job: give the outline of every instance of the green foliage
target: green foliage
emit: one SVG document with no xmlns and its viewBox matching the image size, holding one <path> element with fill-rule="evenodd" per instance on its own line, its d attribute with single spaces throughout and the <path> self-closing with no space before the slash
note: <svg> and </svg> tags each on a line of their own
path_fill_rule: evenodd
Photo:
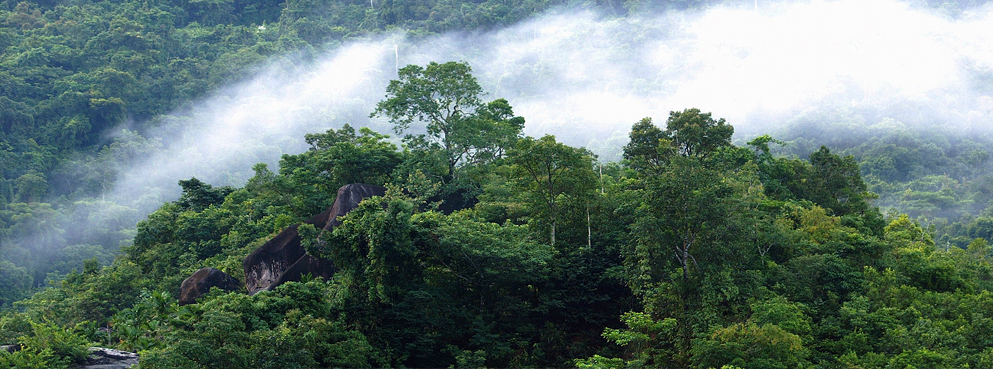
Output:
<svg viewBox="0 0 993 369">
<path fill-rule="evenodd" d="M 811 333 L 811 322 L 809 317 L 803 312 L 802 305 L 792 302 L 781 296 L 776 296 L 770 299 L 751 304 L 752 312 L 751 320 L 758 326 L 775 325 L 787 332 L 800 336 Z"/>
<path fill-rule="evenodd" d="M 218 205 L 223 202 L 226 195 L 233 191 L 233 189 L 224 187 L 215 189 L 210 185 L 203 182 L 195 178 L 187 180 L 180 180 L 179 185 L 183 191 L 180 197 L 176 202 L 181 210 L 191 210 L 195 212 L 200 212 L 212 205 Z"/>
<path fill-rule="evenodd" d="M 327 241 L 330 250 L 326 255 L 340 267 L 349 291 L 346 304 L 353 313 L 352 318 L 373 341 L 390 348 L 389 358 L 410 366 L 446 366 L 456 364 L 457 359 L 471 363 L 485 357 L 486 366 L 503 366 L 529 363 L 547 363 L 548 358 L 524 356 L 538 333 L 526 322 L 538 320 L 545 309 L 535 295 L 549 273 L 549 265 L 556 252 L 550 247 L 529 242 L 527 227 L 480 222 L 463 212 L 445 216 L 435 212 L 414 213 L 411 201 L 393 195 L 367 200 L 346 216 Z M 452 357 L 437 356 L 433 352 L 451 352 Z"/>
<path fill-rule="evenodd" d="M 142 291 L 141 296 L 132 307 L 120 310 L 111 317 L 108 328 L 112 326 L 113 330 L 108 329 L 106 337 L 108 345 L 113 344 L 120 349 L 132 351 L 148 350 L 160 345 L 161 334 L 160 329 L 165 326 L 178 311 L 178 304 L 176 300 L 171 298 L 168 293 Z"/>
<path fill-rule="evenodd" d="M 624 148 L 624 157 L 635 170 L 660 170 L 676 156 L 705 160 L 722 149 L 731 146 L 731 140 L 734 130 L 723 118 L 714 121 L 710 113 L 701 113 L 700 109 L 693 108 L 681 112 L 671 111 L 664 131 L 655 126 L 650 118 L 644 118 L 633 126 L 630 135 L 630 141 Z"/>
<path fill-rule="evenodd" d="M 576 149 L 557 142 L 554 136 L 546 135 L 540 139 L 528 138 L 521 139 L 508 155 L 507 162 L 511 165 L 515 186 L 522 194 L 532 213 L 540 218 L 542 223 L 550 228 L 550 244 L 554 247 L 556 240 L 556 228 L 560 215 L 562 203 L 569 201 L 588 201 L 596 182 L 593 170 L 593 155 L 584 149 Z"/>
<path fill-rule="evenodd" d="M 184 194 L 139 222 L 131 243 L 115 261 L 105 244 L 127 242 L 136 209 L 85 196 L 109 185 L 125 165 L 102 168 L 100 162 L 129 162 L 156 151 L 161 143 L 125 129 L 105 148 L 94 139 L 121 120 L 151 115 L 239 75 L 281 48 L 306 46 L 391 25 L 420 24 L 417 19 L 449 20 L 451 2 L 332 3 L 292 0 L 279 5 L 213 1 L 114 5 L 124 15 L 105 20 L 107 4 L 21 5 L 0 11 L 6 25 L 0 38 L 11 55 L 0 56 L 0 89 L 20 91 L 0 99 L 0 236 L 5 243 L 0 268 L 0 305 L 35 292 L 0 317 L 0 340 L 25 345 L 18 354 L 0 354 L 0 367 L 66 367 L 80 360 L 89 341 L 142 352 L 142 368 L 473 367 L 577 367 L 776 368 L 825 367 L 987 367 L 992 361 L 993 257 L 989 246 L 992 212 L 951 221 L 923 219 L 892 212 L 885 217 L 873 204 L 875 188 L 917 211 L 951 212 L 986 201 L 984 184 L 928 171 L 951 160 L 960 164 L 955 174 L 976 175 L 989 160 L 983 148 L 970 146 L 952 160 L 945 145 L 908 135 L 832 150 L 810 143 L 757 136 L 745 148 L 732 145 L 733 126 L 695 108 L 671 113 L 663 130 L 646 118 L 633 126 L 622 163 L 598 163 L 588 150 L 566 146 L 552 137 L 522 137 L 523 118 L 515 116 L 507 100 L 482 101 L 482 90 L 464 62 L 404 67 L 373 114 L 387 118 L 404 137 L 402 152 L 383 134 L 347 126 L 304 137 L 311 150 L 281 158 L 278 173 L 260 163 L 244 188 L 214 187 L 194 178 L 179 182 Z M 175 299 L 182 279 L 201 267 L 213 266 L 242 279 L 244 257 L 285 228 L 317 215 L 333 203 L 336 188 L 354 181 L 387 186 L 387 195 L 365 200 L 329 233 L 305 223 L 297 228 L 306 252 L 332 260 L 339 270 L 329 282 L 305 278 L 255 295 L 215 290 L 195 304 L 179 307 Z M 88 233 L 65 227 L 69 209 L 110 225 Z M 802 143 L 807 160 L 776 155 Z M 64 157 L 83 148 L 101 158 Z M 461 7 L 459 13 L 494 5 L 485 2 Z M 410 134 L 414 124 L 424 124 L 425 135 Z M 69 196 L 54 203 L 43 202 L 54 194 Z M 49 262 L 32 264 L 33 255 L 45 256 Z M 173 100 L 154 101 L 152 91 Z M 270 21 L 265 29 L 248 22 Z"/>
<path fill-rule="evenodd" d="M 30 331 L 16 338 L 22 349 L 14 353 L 0 352 L 0 367 L 7 368 L 47 368 L 56 369 L 63 368 L 67 369 L 87 358 L 89 342 L 73 328 L 64 328 L 48 321 L 38 322 L 29 319 L 25 321 L 30 327 Z M 2 328 L 6 331 L 11 320 L 5 317 Z"/>
<path fill-rule="evenodd" d="M 652 168 L 659 168 L 663 166 L 673 154 L 671 141 L 669 140 L 668 135 L 653 124 L 651 118 L 644 118 L 633 126 L 629 138 L 629 142 L 624 148 L 624 158 L 632 168 L 639 170 L 644 170 Z"/>
<path fill-rule="evenodd" d="M 953 128 L 942 121 L 892 112 L 893 116 L 862 117 L 854 111 L 813 112 L 797 117 L 796 122 L 781 133 L 788 145 L 778 151 L 800 156 L 805 156 L 825 144 L 845 156 L 851 156 L 858 163 L 867 188 L 880 196 L 874 203 L 884 209 L 891 208 L 914 217 L 926 217 L 952 226 L 947 229 L 936 229 L 936 239 L 947 233 L 946 240 L 963 248 L 972 239 L 953 223 L 968 223 L 972 219 L 967 214 L 978 215 L 990 205 L 989 166 L 988 138 L 984 135 Z M 956 237 L 966 237 L 953 242 Z"/>
<path fill-rule="evenodd" d="M 0 318 L 0 342 L 5 345 L 16 344 L 19 337 L 27 335 L 32 332 L 32 320 L 28 318 L 25 314 L 7 311 Z"/>
<path fill-rule="evenodd" d="M 8 368 L 27 369 L 44 369 L 69 368 L 66 364 L 57 360 L 51 350 L 41 350 L 40 352 L 35 350 L 22 350 L 11 354 L 7 353 L 0 353 L 0 367 Z"/>
<path fill-rule="evenodd" d="M 521 134 L 524 124 L 524 118 L 514 116 L 509 103 L 501 98 L 485 104 L 480 100 L 483 93 L 468 64 L 463 62 L 449 62 L 442 64 L 431 62 L 425 67 L 409 65 L 399 70 L 399 79 L 391 81 L 386 91 L 386 99 L 378 103 L 376 109 L 370 116 L 382 116 L 388 118 L 398 134 L 408 130 L 413 122 L 424 122 L 427 135 L 406 135 L 403 140 L 410 148 L 420 151 L 441 151 L 449 168 L 445 174 L 450 178 L 454 178 L 459 167 L 487 163 L 502 156 L 505 151 L 510 148 Z"/>
<path fill-rule="evenodd" d="M 456 30 L 478 29 L 517 21 L 564 2 L 557 0 L 454 2 L 395 1 L 379 2 L 296 0 L 278 2 L 224 1 L 120 1 L 86 0 L 63 3 L 30 0 L 0 2 L 0 213 L 8 211 L 7 204 L 46 204 L 60 215 L 72 214 L 77 206 L 89 206 L 98 202 L 133 214 L 119 219 L 99 220 L 97 229 L 80 230 L 77 221 L 61 216 L 47 226 L 66 231 L 65 239 L 44 247 L 43 254 L 31 249 L 35 241 L 13 233 L 10 228 L 30 226 L 33 220 L 0 215 L 4 259 L 27 271 L 39 287 L 50 272 L 55 279 L 81 264 L 75 255 L 61 255 L 66 245 L 101 246 L 88 252 L 105 262 L 132 238 L 138 209 L 162 203 L 152 194 L 129 200 L 103 198 L 119 174 L 147 155 L 161 148 L 161 139 L 171 132 L 197 122 L 187 111 L 190 104 L 225 85 L 247 77 L 273 58 L 285 57 L 287 71 L 351 40 L 400 29 L 419 35 Z M 514 116 L 507 101 L 497 100 L 480 107 L 470 132 L 457 139 L 480 149 L 473 160 L 485 161 L 511 146 L 524 120 Z M 311 168 L 318 173 L 333 174 L 344 182 L 385 182 L 395 158 L 353 155 L 347 150 Z M 302 218 L 328 201 L 327 191 L 293 203 Z M 335 173 L 328 173 L 327 167 L 340 168 L 341 160 L 365 159 Z M 20 299 L 26 291 L 16 285 L 0 285 L 0 290 L 17 292 Z M 319 179 L 303 180 L 310 173 L 301 173 L 294 185 L 307 186 Z M 369 172 L 361 168 L 370 164 L 387 170 Z M 332 190 L 342 183 L 327 183 Z M 206 204 L 195 204 L 197 212 Z"/>
<path fill-rule="evenodd" d="M 615 360 L 599 354 L 576 362 L 579 366 L 764 367 L 795 367 L 847 365 L 851 367 L 906 367 L 916 361 L 935 367 L 974 366 L 983 361 L 983 343 L 971 346 L 963 341 L 965 332 L 984 325 L 976 315 L 959 313 L 985 298 L 975 290 L 988 278 L 986 243 L 967 239 L 968 249 L 936 247 L 929 230 L 905 215 L 894 215 L 887 221 L 869 202 L 872 198 L 853 158 L 838 156 L 823 148 L 811 155 L 809 162 L 772 156 L 770 143 L 783 143 L 765 135 L 752 141 L 753 153 L 726 146 L 705 158 L 680 154 L 669 134 L 644 120 L 634 126 L 624 159 L 638 174 L 641 184 L 639 216 L 631 229 L 636 242 L 627 254 L 628 282 L 645 307 L 640 320 L 625 319 L 629 329 L 607 329 L 605 337 L 621 345 L 641 347 Z M 666 335 L 647 328 L 663 322 L 670 324 Z"/>
<path fill-rule="evenodd" d="M 672 112 L 666 131 L 658 131 L 644 120 L 633 127 L 632 137 L 641 136 L 643 131 L 654 137 L 645 149 L 630 145 L 625 148 L 628 157 L 651 165 L 642 165 L 639 174 L 645 182 L 644 194 L 639 198 L 638 218 L 631 226 L 634 243 L 627 253 L 628 284 L 644 305 L 645 311 L 657 319 L 671 319 L 676 325 L 666 353 L 647 351 L 642 361 L 678 366 L 689 365 L 694 353 L 693 337 L 712 326 L 722 326 L 741 313 L 740 306 L 756 288 L 756 275 L 746 271 L 760 266 L 757 239 L 750 229 L 767 226 L 770 218 L 757 206 L 765 199 L 756 177 L 754 164 L 739 164 L 737 160 L 726 160 L 732 129 L 721 120 L 715 121 L 695 108 L 680 113 Z M 665 154 L 667 158 L 655 161 L 638 152 Z M 725 260 L 736 260 L 738 268 L 729 268 Z M 651 149 L 652 143 L 664 147 Z"/>
<path fill-rule="evenodd" d="M 406 289 L 405 285 L 418 279 L 422 271 L 415 258 L 416 250 L 410 235 L 413 206 L 408 202 L 398 200 L 388 201 L 384 209 L 374 201 L 367 200 L 342 221 L 342 225 L 336 228 L 331 242 L 335 245 L 327 256 L 331 260 L 336 260 L 336 265 L 351 273 L 354 281 L 358 282 L 360 290 L 366 293 L 370 302 L 377 303 L 388 303 L 396 301 Z"/>
<path fill-rule="evenodd" d="M 624 368 L 625 364 L 624 360 L 619 358 L 608 358 L 598 355 L 593 355 L 595 356 L 585 359 L 576 359 L 575 364 L 576 367 L 582 369 L 593 369 L 608 368 L 612 369 L 617 368 Z"/>
<path fill-rule="evenodd" d="M 729 146 L 734 130 L 723 118 L 715 120 L 711 117 L 711 113 L 702 113 L 699 109 L 693 108 L 678 112 L 670 112 L 665 133 L 677 155 L 689 157 L 699 157 L 705 159 L 723 147 Z"/>
<path fill-rule="evenodd" d="M 21 202 L 28 203 L 36 202 L 47 192 L 48 186 L 44 178 L 36 171 L 31 171 L 19 177 L 14 181 L 17 197 Z"/>
<path fill-rule="evenodd" d="M 809 365 L 805 359 L 808 353 L 802 344 L 801 338 L 773 324 L 759 325 L 751 322 L 735 324 L 725 328 L 716 329 L 707 337 L 696 341 L 692 349 L 694 361 L 696 366 L 705 368 L 729 365 L 751 368 L 802 368 Z"/>
<path fill-rule="evenodd" d="M 401 156 L 395 145 L 386 141 L 390 137 L 376 133 L 367 128 L 360 128 L 358 136 L 352 127 L 346 124 L 337 131 L 332 129 L 322 134 L 309 134 L 305 136 L 306 142 L 312 146 L 307 152 L 297 155 L 284 155 L 280 162 L 280 172 L 285 180 L 277 184 L 269 184 L 269 186 L 289 187 L 299 194 L 290 202 L 297 213 L 304 217 L 321 212 L 331 205 L 334 195 L 339 187 L 350 183 L 385 184 L 394 170 L 401 163 Z"/>
<path fill-rule="evenodd" d="M 675 348 L 678 344 L 678 324 L 675 318 L 667 318 L 656 321 L 647 313 L 628 312 L 621 316 L 621 320 L 626 325 L 626 329 L 617 329 L 607 328 L 603 334 L 604 338 L 621 346 L 625 346 L 634 359 L 625 363 L 628 366 L 646 366 L 660 365 L 662 358 L 671 357 L 677 354 Z M 605 361 L 613 363 L 604 359 L 597 359 L 597 361 Z"/>
<path fill-rule="evenodd" d="M 77 333 L 72 329 L 60 327 L 53 323 L 49 322 L 32 322 L 32 335 L 19 337 L 19 342 L 27 349 L 37 351 L 50 350 L 57 357 L 67 361 L 69 363 L 78 363 L 85 359 L 88 354 L 88 341 Z"/>
<path fill-rule="evenodd" d="M 270 292 L 263 292 L 253 297 L 235 293 L 213 295 L 198 304 L 188 306 L 177 310 L 174 301 L 163 310 L 146 313 L 134 312 L 140 316 L 138 321 L 155 326 L 149 330 L 161 340 L 142 357 L 142 366 L 152 368 L 190 368 L 224 366 L 238 368 L 376 367 L 384 365 L 363 334 L 346 328 L 337 315 L 336 287 L 316 280 L 305 283 L 287 283 Z M 163 316 L 169 320 L 159 321 Z"/>
<path fill-rule="evenodd" d="M 24 298 L 31 289 L 32 285 L 32 278 L 27 272 L 26 268 L 19 267 L 8 261 L 4 260 L 0 260 L 0 285 L 4 286 L 4 290 L 0 290 L 0 307 L 9 306 L 14 302 Z"/>
<path fill-rule="evenodd" d="M 860 214 L 870 210 L 867 200 L 872 198 L 861 178 L 858 166 L 853 157 L 849 156 L 843 158 L 831 153 L 829 149 L 823 147 L 810 155 L 811 173 L 807 180 L 806 190 L 801 196 L 835 212 L 839 216 L 855 213 Z"/>
</svg>

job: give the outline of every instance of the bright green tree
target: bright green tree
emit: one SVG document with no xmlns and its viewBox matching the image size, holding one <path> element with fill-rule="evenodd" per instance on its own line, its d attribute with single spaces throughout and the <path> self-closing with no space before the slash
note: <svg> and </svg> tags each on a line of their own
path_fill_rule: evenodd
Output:
<svg viewBox="0 0 993 369">
<path fill-rule="evenodd" d="M 414 122 L 423 122 L 426 134 L 406 134 L 404 142 L 417 149 L 443 151 L 448 167 L 448 178 L 455 177 L 459 166 L 484 163 L 502 155 L 522 133 L 524 118 L 514 116 L 507 100 L 498 99 L 486 104 L 480 99 L 484 92 L 472 74 L 470 65 L 463 62 L 447 62 L 443 64 L 432 62 L 425 67 L 409 65 L 399 70 L 398 79 L 391 81 L 386 91 L 386 99 L 378 103 L 371 117 L 381 116 L 388 118 L 398 134 L 409 130 Z"/>
<path fill-rule="evenodd" d="M 321 212 L 332 204 L 335 195 L 341 186 L 353 183 L 364 183 L 384 186 L 401 160 L 401 155 L 394 144 L 387 141 L 389 136 L 377 133 L 367 128 L 362 128 L 357 131 L 346 123 L 339 130 L 331 129 L 323 133 L 307 134 L 304 139 L 311 146 L 309 150 L 297 155 L 283 155 L 280 161 L 280 170 L 281 178 L 275 186 L 294 189 L 297 194 L 288 200 L 300 217 L 308 217 Z M 286 192 L 277 188 L 269 187 L 276 192 Z"/>
<path fill-rule="evenodd" d="M 556 241 L 556 229 L 560 215 L 560 202 L 569 198 L 579 198 L 590 195 L 597 185 L 597 180 L 593 170 L 593 155 L 583 148 L 573 148 L 556 141 L 554 136 L 547 135 L 538 140 L 530 137 L 519 140 L 516 146 L 508 155 L 508 161 L 513 167 L 513 173 L 517 186 L 534 211 L 549 228 L 550 244 L 554 246 Z"/>
</svg>

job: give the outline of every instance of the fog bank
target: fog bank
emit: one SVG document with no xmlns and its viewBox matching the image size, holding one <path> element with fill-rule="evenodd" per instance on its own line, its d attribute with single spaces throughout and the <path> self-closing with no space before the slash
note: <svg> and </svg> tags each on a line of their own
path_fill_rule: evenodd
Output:
<svg viewBox="0 0 993 369">
<path fill-rule="evenodd" d="M 166 123 L 159 133 L 165 148 L 122 174 L 110 197 L 141 207 L 146 212 L 178 196 L 177 180 L 195 176 L 211 184 L 242 186 L 257 162 L 276 164 L 281 154 L 305 151 L 303 135 L 349 124 L 391 133 L 386 122 L 367 118 L 398 66 L 455 60 L 468 61 L 488 94 L 484 99 L 507 98 L 518 114 L 527 118 L 526 133 L 535 136 L 553 134 L 569 144 L 588 147 L 605 159 L 614 161 L 632 123 L 649 116 L 662 125 L 669 111 L 697 107 L 723 117 L 736 127 L 738 138 L 772 131 L 803 112 L 820 109 L 858 109 L 879 115 L 866 117 L 866 125 L 888 116 L 909 124 L 957 125 L 986 128 L 993 104 L 989 82 L 993 76 L 993 27 L 990 8 L 971 9 L 955 16 L 893 0 L 839 0 L 721 6 L 702 11 L 624 18 L 608 17 L 591 10 L 561 10 L 506 28 L 483 33 L 442 35 L 414 40 L 397 34 L 348 44 L 303 67 L 279 61 L 248 80 L 223 89 L 197 103 L 191 111 L 162 119 Z"/>
</svg>

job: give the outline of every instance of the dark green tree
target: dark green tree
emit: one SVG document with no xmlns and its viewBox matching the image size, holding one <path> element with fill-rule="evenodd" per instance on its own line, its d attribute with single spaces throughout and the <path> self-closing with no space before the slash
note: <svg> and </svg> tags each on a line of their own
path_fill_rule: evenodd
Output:
<svg viewBox="0 0 993 369">
<path fill-rule="evenodd" d="M 389 136 L 376 133 L 367 128 L 355 129 L 347 124 L 337 130 L 331 129 L 323 133 L 305 135 L 306 142 L 312 147 L 307 151 L 297 155 L 283 155 L 280 161 L 280 180 L 273 186 L 293 188 L 296 196 L 287 200 L 301 217 L 305 218 L 321 212 L 333 203 L 337 188 L 350 183 L 386 184 L 394 170 L 401 163 L 401 155 L 394 144 L 387 141 Z M 279 192 L 278 188 L 269 187 L 272 191 Z"/>
<path fill-rule="evenodd" d="M 655 168 L 661 168 L 671 157 L 673 153 L 671 141 L 666 133 L 653 124 L 651 118 L 644 118 L 633 126 L 629 136 L 629 143 L 623 147 L 623 156 L 629 166 L 637 170 L 643 170 Z"/>
<path fill-rule="evenodd" d="M 48 184 L 41 174 L 33 170 L 19 177 L 14 181 L 17 192 L 17 197 L 21 202 L 28 203 L 32 203 L 39 202 L 48 190 Z"/>
<path fill-rule="evenodd" d="M 846 220 L 848 225 L 864 228 L 874 235 L 881 236 L 885 222 L 879 210 L 870 203 L 877 195 L 868 191 L 867 185 L 863 182 L 858 165 L 852 156 L 842 157 L 833 153 L 827 147 L 823 146 L 809 157 L 809 166 L 795 166 L 796 176 L 788 185 L 793 193 L 804 199 L 812 201 Z"/>
<path fill-rule="evenodd" d="M 180 180 L 179 184 L 183 191 L 181 197 L 175 202 L 184 210 L 201 211 L 212 205 L 220 205 L 224 200 L 225 196 L 234 190 L 228 186 L 216 188 L 193 177 L 188 180 Z"/>
<path fill-rule="evenodd" d="M 655 126 L 650 118 L 644 118 L 632 127 L 629 143 L 624 146 L 624 157 L 632 168 L 638 170 L 659 170 L 675 156 L 688 157 L 706 160 L 723 148 L 730 147 L 734 128 L 723 119 L 714 120 L 709 113 L 701 113 L 699 109 L 691 108 L 681 112 L 671 111 L 666 123 L 666 129 L 662 130 Z"/>
<path fill-rule="evenodd" d="M 711 113 L 702 113 L 696 107 L 679 112 L 672 111 L 668 119 L 665 134 L 678 155 L 689 157 L 697 157 L 705 159 L 720 149 L 731 145 L 730 141 L 735 129 L 722 118 L 715 120 L 711 117 Z"/>
<path fill-rule="evenodd" d="M 674 318 L 678 323 L 678 333 L 672 343 L 676 352 L 675 362 L 687 365 L 690 353 L 690 340 L 696 335 L 695 327 L 706 327 L 706 290 L 731 281 L 707 280 L 727 272 L 725 261 L 734 259 L 740 268 L 756 262 L 758 254 L 747 244 L 760 194 L 752 187 L 754 182 L 747 170 L 738 174 L 710 169 L 692 158 L 678 158 L 661 173 L 648 179 L 642 209 L 643 215 L 632 227 L 636 245 L 626 264 L 631 272 L 630 283 L 635 293 L 642 297 L 646 310 L 658 318 Z M 737 287 L 743 290 L 750 288 L 743 284 Z M 732 300 L 742 297 L 726 296 Z M 673 266 L 679 272 L 673 274 Z"/>
</svg>

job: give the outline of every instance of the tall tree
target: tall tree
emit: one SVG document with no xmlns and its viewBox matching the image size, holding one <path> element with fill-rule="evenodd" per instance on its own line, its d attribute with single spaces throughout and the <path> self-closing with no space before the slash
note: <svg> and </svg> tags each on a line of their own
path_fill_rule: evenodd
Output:
<svg viewBox="0 0 993 369">
<path fill-rule="evenodd" d="M 862 213 L 870 209 L 867 200 L 875 197 L 869 193 L 866 185 L 862 180 L 858 165 L 852 156 L 842 157 L 833 153 L 826 147 L 822 146 L 819 150 L 812 153 L 809 158 L 812 170 L 808 179 L 811 183 L 806 186 L 808 198 L 821 205 L 832 210 L 838 215 L 842 215 L 854 213 Z"/>
<path fill-rule="evenodd" d="M 182 209 L 186 210 L 201 211 L 212 205 L 219 205 L 223 202 L 225 197 L 235 189 L 227 186 L 215 188 L 194 177 L 188 180 L 180 180 L 179 183 L 183 190 L 182 194 L 176 202 Z"/>
<path fill-rule="evenodd" d="M 673 153 L 672 146 L 667 134 L 654 125 L 651 118 L 646 117 L 634 125 L 629 136 L 629 143 L 623 147 L 623 157 L 627 161 L 628 165 L 637 170 L 643 170 L 653 168 L 660 168 L 667 162 Z"/>
<path fill-rule="evenodd" d="M 624 146 L 624 157 L 632 168 L 639 170 L 653 169 L 658 170 L 668 163 L 674 156 L 689 157 L 705 160 L 720 149 L 731 146 L 731 138 L 735 129 L 722 118 L 716 120 L 712 118 L 711 113 L 702 113 L 697 107 L 680 111 L 671 111 L 666 123 L 666 129 L 662 130 L 654 125 L 651 118 L 644 118 L 632 127 L 629 143 Z"/>
<path fill-rule="evenodd" d="M 465 62 L 449 62 L 442 64 L 431 62 L 425 67 L 409 65 L 399 70 L 398 80 L 392 80 L 386 90 L 386 99 L 380 102 L 370 117 L 382 116 L 388 118 L 398 134 L 409 131 L 413 122 L 423 122 L 425 134 L 407 134 L 404 138 L 405 143 L 418 149 L 443 150 L 447 161 L 449 178 L 454 177 L 460 165 L 486 162 L 503 154 L 522 133 L 524 118 L 515 117 L 509 103 L 501 98 L 485 105 L 480 98 L 484 93 L 471 72 L 471 67 Z"/>
<path fill-rule="evenodd" d="M 508 155 L 509 162 L 513 165 L 516 182 L 536 211 L 548 225 L 550 232 L 550 244 L 554 246 L 556 239 L 556 228 L 560 210 L 558 204 L 564 196 L 582 196 L 593 192 L 596 186 L 596 177 L 593 171 L 593 157 L 589 151 L 581 148 L 573 148 L 556 141 L 554 136 L 547 135 L 538 140 L 530 137 L 519 140 L 515 148 Z"/>
<path fill-rule="evenodd" d="M 730 139 L 735 129 L 722 118 L 714 120 L 710 113 L 702 113 L 696 107 L 679 112 L 672 111 L 667 121 L 666 137 L 670 139 L 677 153 L 681 156 L 706 158 L 719 149 L 731 145 Z"/>
<path fill-rule="evenodd" d="M 709 281 L 710 275 L 729 274 L 724 268 L 724 261 L 734 259 L 744 263 L 742 242 L 747 242 L 745 217 L 753 215 L 755 196 L 761 196 L 752 168 L 736 166 L 738 162 L 718 153 L 732 153 L 730 139 L 734 129 L 722 119 L 714 120 L 711 115 L 694 108 L 670 113 L 665 130 L 660 130 L 647 117 L 633 126 L 630 143 L 624 147 L 625 158 L 633 168 L 640 171 L 645 187 L 638 219 L 632 226 L 635 248 L 628 256 L 627 265 L 630 272 L 630 285 L 635 293 L 641 297 L 647 313 L 657 320 L 673 319 L 675 332 L 664 336 L 668 342 L 660 343 L 659 352 L 669 352 L 673 358 L 655 358 L 650 360 L 670 360 L 677 368 L 690 365 L 691 341 L 699 329 L 705 326 L 704 299 L 721 300 L 705 296 L 708 283 L 728 283 L 724 281 Z"/>
<path fill-rule="evenodd" d="M 871 201 L 878 197 L 873 193 L 868 191 L 867 185 L 863 182 L 858 164 L 851 155 L 843 157 L 833 153 L 826 147 L 822 147 L 809 155 L 809 165 L 795 165 L 793 179 L 786 183 L 789 190 L 801 198 L 809 200 L 829 210 L 834 215 L 841 216 L 846 225 L 861 229 L 876 236 L 882 236 L 886 223 L 878 208 L 872 205 Z"/>
</svg>

